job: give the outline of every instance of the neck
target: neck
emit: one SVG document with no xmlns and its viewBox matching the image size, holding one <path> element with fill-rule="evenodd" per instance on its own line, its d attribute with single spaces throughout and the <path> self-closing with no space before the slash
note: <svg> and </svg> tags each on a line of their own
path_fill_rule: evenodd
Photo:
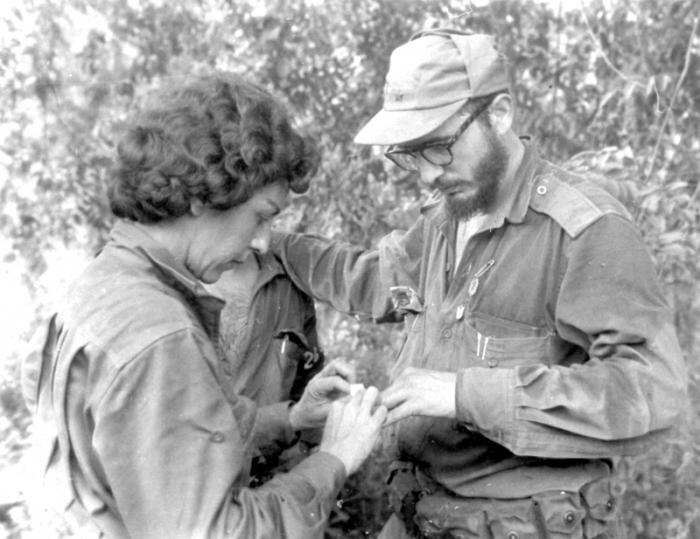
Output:
<svg viewBox="0 0 700 539">
<path fill-rule="evenodd" d="M 187 238 L 188 228 L 183 222 L 186 219 L 182 218 L 168 219 L 154 223 L 136 223 L 136 226 L 168 250 L 177 261 L 186 266 L 187 256 L 187 245 L 190 244 L 182 239 Z"/>
</svg>

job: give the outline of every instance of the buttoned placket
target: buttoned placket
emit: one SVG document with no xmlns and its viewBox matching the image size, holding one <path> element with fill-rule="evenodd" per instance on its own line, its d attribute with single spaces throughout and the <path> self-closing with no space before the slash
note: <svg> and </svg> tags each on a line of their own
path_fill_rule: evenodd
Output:
<svg viewBox="0 0 700 539">
<path fill-rule="evenodd" d="M 493 230 L 486 228 L 481 228 L 469 239 L 452 281 L 448 281 L 447 291 L 444 300 L 440 334 L 440 340 L 450 340 L 455 334 L 455 329 L 460 324 L 470 324 L 470 314 L 473 309 L 473 301 L 482 288 L 484 279 L 496 264 L 494 254 L 496 246 L 492 246 L 494 252 L 486 254 L 478 249 L 479 244 L 484 245 L 479 239 L 484 234 L 492 234 Z M 498 365 L 497 361 L 487 359 L 489 341 L 489 337 L 481 334 L 474 328 L 470 326 L 470 330 L 476 333 L 477 349 L 473 351 L 477 358 L 485 362 L 490 368 Z"/>
</svg>

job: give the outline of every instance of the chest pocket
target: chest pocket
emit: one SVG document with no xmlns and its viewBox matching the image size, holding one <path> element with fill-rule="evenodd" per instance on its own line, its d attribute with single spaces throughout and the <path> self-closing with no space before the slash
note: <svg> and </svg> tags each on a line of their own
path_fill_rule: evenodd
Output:
<svg viewBox="0 0 700 539">
<path fill-rule="evenodd" d="M 485 336 L 479 333 L 477 337 L 476 357 L 478 361 L 489 367 L 502 367 L 506 368 L 520 366 L 542 364 L 551 365 L 551 356 L 552 338 L 548 337 L 502 338 Z"/>
<path fill-rule="evenodd" d="M 467 345 L 470 352 L 471 366 L 482 366 L 507 368 L 521 366 L 542 364 L 551 365 L 560 361 L 566 353 L 563 341 L 552 331 L 545 327 L 538 327 L 497 318 L 477 313 L 473 313 L 462 325 L 462 343 Z"/>
</svg>

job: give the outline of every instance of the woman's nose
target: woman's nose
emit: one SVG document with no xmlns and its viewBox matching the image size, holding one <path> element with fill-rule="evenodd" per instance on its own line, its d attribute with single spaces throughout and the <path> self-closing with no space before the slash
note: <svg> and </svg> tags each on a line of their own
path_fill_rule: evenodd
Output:
<svg viewBox="0 0 700 539">
<path fill-rule="evenodd" d="M 269 223 L 265 223 L 260 226 L 256 234 L 251 242 L 251 248 L 256 251 L 264 255 L 269 249 L 271 237 L 271 228 Z"/>
</svg>

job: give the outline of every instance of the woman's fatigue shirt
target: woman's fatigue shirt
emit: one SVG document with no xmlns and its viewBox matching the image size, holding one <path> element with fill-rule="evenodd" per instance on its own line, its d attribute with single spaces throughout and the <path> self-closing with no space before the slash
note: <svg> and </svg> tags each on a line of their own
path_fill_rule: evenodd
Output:
<svg viewBox="0 0 700 539">
<path fill-rule="evenodd" d="M 585 178 L 571 174 L 541 159 L 529 144 L 513 183 L 499 192 L 496 205 L 469 240 L 461 260 L 454 260 L 455 225 L 439 195 L 425 205 L 415 225 L 405 232 L 395 232 L 382 239 L 377 249 L 368 251 L 313 236 L 293 235 L 275 237 L 275 248 L 295 282 L 307 292 L 343 312 L 368 316 L 379 322 L 404 317 L 406 337 L 392 370 L 392 380 L 408 366 L 457 372 L 456 420 L 412 417 L 399 422 L 391 432 L 397 458 L 412 461 L 444 487 L 464 496 L 511 497 L 549 489 L 575 489 L 593 476 L 604 474 L 611 457 L 640 453 L 653 441 L 665 437 L 685 407 L 686 371 L 669 308 L 658 283 L 650 256 L 628 213 L 617 200 Z"/>
<path fill-rule="evenodd" d="M 47 325 L 38 352 L 27 360 L 23 375 L 26 398 L 37 403 L 36 431 L 45 472 L 45 493 L 96 534 L 111 537 L 322 537 L 329 512 L 345 477 L 342 463 L 334 456 L 319 451 L 285 474 L 280 474 L 259 488 L 247 489 L 252 450 L 278 439 L 292 443 L 295 438 L 288 421 L 288 402 L 259 408 L 249 399 L 235 394 L 234 372 L 224 357 L 217 357 L 215 345 L 222 300 L 211 294 L 162 247 L 131 222 L 118 222 L 106 246 L 71 287 L 61 308 Z"/>
</svg>

